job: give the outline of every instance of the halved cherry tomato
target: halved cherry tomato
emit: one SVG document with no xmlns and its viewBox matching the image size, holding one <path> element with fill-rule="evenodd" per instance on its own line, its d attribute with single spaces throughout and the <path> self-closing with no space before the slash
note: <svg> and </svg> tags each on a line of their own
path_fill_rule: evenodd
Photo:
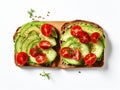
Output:
<svg viewBox="0 0 120 90">
<path fill-rule="evenodd" d="M 92 53 L 88 54 L 84 57 L 84 60 L 87 65 L 91 65 L 95 63 L 96 61 L 96 55 Z"/>
<path fill-rule="evenodd" d="M 82 28 L 80 26 L 76 25 L 74 26 L 72 26 L 71 31 L 71 35 L 73 35 L 75 37 L 79 37 L 82 31 Z"/>
<path fill-rule="evenodd" d="M 51 44 L 50 42 L 46 40 L 42 40 L 39 44 L 39 45 L 42 49 L 46 49 L 50 48 Z"/>
<path fill-rule="evenodd" d="M 90 37 L 92 42 L 95 43 L 97 43 L 99 38 L 100 38 L 100 34 L 97 32 L 93 32 L 95 33 L 92 33 L 91 37 Z"/>
<path fill-rule="evenodd" d="M 74 52 L 71 48 L 67 47 L 65 47 L 60 50 L 60 55 L 66 58 L 72 58 L 72 57 L 74 53 Z"/>
<path fill-rule="evenodd" d="M 42 63 L 46 62 L 47 58 L 46 59 L 46 54 L 42 53 L 40 53 L 35 57 L 36 61 L 40 64 L 44 64 Z"/>
<path fill-rule="evenodd" d="M 51 35 L 52 31 L 52 26 L 49 24 L 43 24 L 41 27 L 41 31 L 43 35 L 49 37 Z"/>
<path fill-rule="evenodd" d="M 40 52 L 39 48 L 36 46 L 30 49 L 30 55 L 34 57 L 36 57 Z"/>
<path fill-rule="evenodd" d="M 79 38 L 81 43 L 85 43 L 85 44 L 89 42 L 90 40 L 90 38 L 87 32 L 82 32 Z"/>
<path fill-rule="evenodd" d="M 26 65 L 26 63 L 28 60 L 28 55 L 24 52 L 19 52 L 16 57 L 16 60 L 17 64 L 23 66 L 25 63 Z"/>
<path fill-rule="evenodd" d="M 73 59 L 76 60 L 80 60 L 81 56 L 80 52 L 78 48 L 77 47 L 74 51 Z"/>
</svg>

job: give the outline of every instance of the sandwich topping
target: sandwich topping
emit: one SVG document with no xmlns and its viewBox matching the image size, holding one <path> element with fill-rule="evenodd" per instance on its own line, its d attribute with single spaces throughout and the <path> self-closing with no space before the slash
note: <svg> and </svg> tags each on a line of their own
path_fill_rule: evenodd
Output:
<svg viewBox="0 0 120 90">
<path fill-rule="evenodd" d="M 71 22 L 67 27 L 66 25 L 65 32 L 61 35 L 61 39 L 62 43 L 61 44 L 60 55 L 64 63 L 68 64 L 69 65 L 84 66 L 88 65 L 86 66 L 91 66 L 95 64 L 97 62 L 101 61 L 103 56 L 103 52 L 105 47 L 105 38 L 102 30 L 99 28 L 90 23 L 84 22 L 80 22 L 78 23 L 73 24 Z"/>
<path fill-rule="evenodd" d="M 57 45 L 56 40 L 57 36 L 56 29 L 51 25 L 44 22 L 31 22 L 26 24 L 25 24 L 21 27 L 20 27 L 16 33 L 14 41 L 15 43 L 15 54 L 16 64 L 20 66 L 29 65 L 51 65 L 51 64 L 55 59 L 57 55 L 56 51 L 52 48 Z"/>
</svg>

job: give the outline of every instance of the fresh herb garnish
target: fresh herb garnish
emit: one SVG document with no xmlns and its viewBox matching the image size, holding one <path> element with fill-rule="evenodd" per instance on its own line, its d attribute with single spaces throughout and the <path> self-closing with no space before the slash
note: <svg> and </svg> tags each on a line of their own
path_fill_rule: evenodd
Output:
<svg viewBox="0 0 120 90">
<path fill-rule="evenodd" d="M 78 71 L 78 73 L 81 73 L 81 71 Z"/>
<path fill-rule="evenodd" d="M 50 73 L 46 73 L 44 70 L 42 73 L 40 73 L 41 76 L 46 77 L 47 77 L 49 81 L 50 77 Z"/>
<path fill-rule="evenodd" d="M 35 14 L 35 10 L 34 9 L 30 9 L 28 12 L 29 16 L 32 20 L 45 19 L 45 17 L 44 16 L 36 15 Z M 50 14 L 49 10 L 47 13 L 47 16 L 51 15 Z"/>
<path fill-rule="evenodd" d="M 48 10 L 47 15 L 48 17 L 50 13 L 50 12 Z"/>
<path fill-rule="evenodd" d="M 36 11 L 32 9 L 31 8 L 28 12 L 30 18 L 33 18 L 34 15 L 32 14 Z"/>
</svg>

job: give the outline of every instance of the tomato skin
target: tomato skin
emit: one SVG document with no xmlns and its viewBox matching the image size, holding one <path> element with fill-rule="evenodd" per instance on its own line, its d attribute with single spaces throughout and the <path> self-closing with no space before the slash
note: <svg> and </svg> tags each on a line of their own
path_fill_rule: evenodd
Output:
<svg viewBox="0 0 120 90">
<path fill-rule="evenodd" d="M 96 55 L 92 53 L 88 54 L 87 54 L 84 58 L 85 63 L 90 66 L 91 65 L 93 65 L 96 61 Z"/>
<path fill-rule="evenodd" d="M 42 49 L 46 49 L 50 48 L 51 44 L 50 42 L 46 40 L 42 40 L 39 44 L 39 45 Z"/>
<path fill-rule="evenodd" d="M 82 28 L 80 26 L 76 25 L 74 26 L 72 26 L 71 31 L 71 35 L 73 35 L 75 37 L 79 37 L 82 31 Z"/>
<path fill-rule="evenodd" d="M 77 47 L 74 51 L 73 59 L 76 60 L 80 60 L 81 56 L 80 52 L 78 48 Z"/>
<path fill-rule="evenodd" d="M 39 65 L 40 64 L 44 64 L 42 63 L 46 62 L 47 58 L 46 59 L 46 54 L 42 53 L 39 53 L 35 58 Z"/>
<path fill-rule="evenodd" d="M 27 53 L 23 52 L 19 52 L 16 57 L 16 61 L 18 65 L 23 66 L 25 63 L 26 65 L 27 60 L 28 62 L 28 57 Z"/>
<path fill-rule="evenodd" d="M 40 52 L 37 46 L 35 47 L 30 49 L 30 55 L 34 57 L 36 57 Z"/>
<path fill-rule="evenodd" d="M 86 44 L 90 41 L 90 38 L 87 32 L 82 32 L 79 38 L 80 42 Z"/>
<path fill-rule="evenodd" d="M 72 57 L 74 53 L 74 52 L 71 48 L 67 47 L 65 47 L 60 50 L 60 55 L 66 58 L 72 58 Z"/>
<path fill-rule="evenodd" d="M 92 33 L 90 37 L 92 42 L 95 43 L 97 43 L 99 38 L 100 38 L 100 34 L 97 32 L 93 32 L 95 33 Z"/>
<path fill-rule="evenodd" d="M 43 24 L 41 27 L 41 31 L 43 35 L 49 37 L 51 35 L 52 31 L 52 26 L 49 24 Z"/>
</svg>

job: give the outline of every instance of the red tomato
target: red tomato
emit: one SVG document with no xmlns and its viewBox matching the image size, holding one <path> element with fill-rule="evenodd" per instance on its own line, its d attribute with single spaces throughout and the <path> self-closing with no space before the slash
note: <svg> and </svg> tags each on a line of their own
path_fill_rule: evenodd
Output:
<svg viewBox="0 0 120 90">
<path fill-rule="evenodd" d="M 60 55 L 66 58 L 72 58 L 72 57 L 74 53 L 74 52 L 71 48 L 67 47 L 65 47 L 60 50 Z"/>
<path fill-rule="evenodd" d="M 76 48 L 74 51 L 73 59 L 76 60 L 80 60 L 81 56 L 79 49 Z"/>
<path fill-rule="evenodd" d="M 50 42 L 46 40 L 42 40 L 39 44 L 39 45 L 42 49 L 46 49 L 50 48 L 51 44 Z"/>
<path fill-rule="evenodd" d="M 38 55 L 40 52 L 37 46 L 35 47 L 30 49 L 30 55 L 34 57 Z"/>
<path fill-rule="evenodd" d="M 26 65 L 26 63 L 28 60 L 28 55 L 24 52 L 19 52 L 16 57 L 16 60 L 17 64 L 21 65 L 22 67 L 25 63 Z"/>
<path fill-rule="evenodd" d="M 52 26 L 49 24 L 43 24 L 41 27 L 41 31 L 43 35 L 49 37 L 51 35 L 52 31 Z"/>
<path fill-rule="evenodd" d="M 72 27 L 71 30 L 71 35 L 73 35 L 75 37 L 79 37 L 82 31 L 82 28 L 80 26 L 76 25 Z"/>
<path fill-rule="evenodd" d="M 92 42 L 95 43 L 97 43 L 99 38 L 100 38 L 100 34 L 97 32 L 93 32 L 95 33 L 92 33 L 91 37 L 90 37 Z"/>
<path fill-rule="evenodd" d="M 42 53 L 40 53 L 35 57 L 36 61 L 40 64 L 44 64 L 42 63 L 46 62 L 47 58 L 46 59 L 46 54 Z"/>
<path fill-rule="evenodd" d="M 81 43 L 85 43 L 85 44 L 89 42 L 90 40 L 90 38 L 87 32 L 82 32 L 79 38 Z"/>
<path fill-rule="evenodd" d="M 96 61 L 96 55 L 92 53 L 88 54 L 84 57 L 84 60 L 87 65 L 91 65 L 95 63 Z"/>
</svg>

